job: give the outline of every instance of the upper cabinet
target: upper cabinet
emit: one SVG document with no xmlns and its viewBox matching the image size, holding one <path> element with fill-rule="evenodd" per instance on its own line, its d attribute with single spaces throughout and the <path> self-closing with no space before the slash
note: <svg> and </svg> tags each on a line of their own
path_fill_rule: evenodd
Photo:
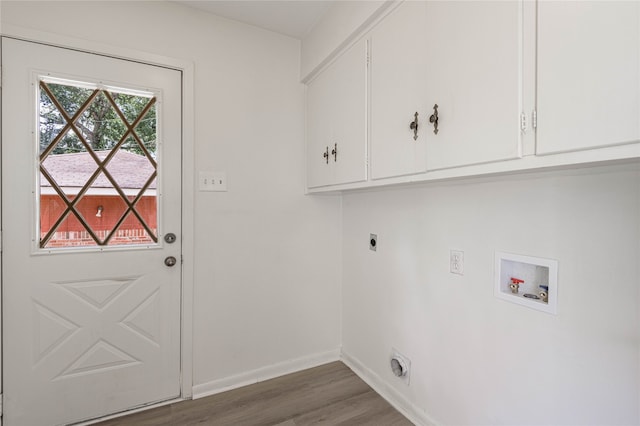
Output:
<svg viewBox="0 0 640 426">
<path fill-rule="evenodd" d="M 640 158 L 640 1 L 407 1 L 392 4 L 344 44 L 351 47 L 309 84 L 308 111 L 309 187 L 321 190 L 361 188 L 381 185 L 492 174 L 633 158 Z M 337 144 L 338 160 L 330 156 Z M 339 161 L 345 159 L 341 171 Z"/>
<path fill-rule="evenodd" d="M 367 176 L 367 41 L 363 40 L 357 43 L 337 59 L 326 69 L 307 85 L 307 184 L 308 188 L 365 181 Z"/>
<path fill-rule="evenodd" d="M 521 110 L 521 36 L 522 10 L 520 2 L 419 2 L 409 1 L 400 5 L 371 32 L 370 97 L 370 133 L 371 177 L 375 179 L 422 173 L 426 171 L 517 158 L 521 155 L 519 114 Z"/>
<path fill-rule="evenodd" d="M 371 82 L 370 103 L 370 115 L 371 177 L 376 179 L 426 172 L 426 147 L 428 127 L 428 104 L 426 95 L 427 81 L 427 66 L 430 58 L 425 54 L 426 40 L 426 2 L 408 1 L 398 7 L 377 26 L 370 35 L 371 51 L 370 78 Z M 417 128 L 411 128 L 410 124 L 417 121 Z"/>
<path fill-rule="evenodd" d="M 631 143 L 640 141 L 640 1 L 539 1 L 538 6 L 537 99 L 537 121 L 536 154 L 549 154 Z"/>
<path fill-rule="evenodd" d="M 521 154 L 521 133 L 519 116 L 522 109 L 521 101 L 522 85 L 522 3 L 518 1 L 430 1 L 426 3 L 425 35 L 421 43 L 415 43 L 414 53 L 423 55 L 428 62 L 425 73 L 419 77 L 427 83 L 425 98 L 428 104 L 424 114 L 427 119 L 437 111 L 438 128 L 437 135 L 432 127 L 425 126 L 420 136 L 427 138 L 426 168 L 432 170 L 518 158 Z"/>
</svg>

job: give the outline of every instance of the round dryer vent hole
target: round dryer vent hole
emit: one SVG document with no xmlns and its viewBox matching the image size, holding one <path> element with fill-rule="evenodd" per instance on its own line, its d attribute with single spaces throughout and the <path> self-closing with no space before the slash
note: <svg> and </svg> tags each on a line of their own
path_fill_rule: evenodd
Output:
<svg viewBox="0 0 640 426">
<path fill-rule="evenodd" d="M 393 350 L 390 359 L 390 366 L 392 373 L 403 381 L 408 385 L 409 384 L 411 361 L 407 357 L 401 354 L 397 350 Z"/>
<path fill-rule="evenodd" d="M 402 377 L 406 375 L 407 373 L 407 368 L 405 364 L 404 365 L 404 361 L 398 358 L 392 358 L 391 361 L 391 368 L 394 375 L 398 377 Z"/>
</svg>

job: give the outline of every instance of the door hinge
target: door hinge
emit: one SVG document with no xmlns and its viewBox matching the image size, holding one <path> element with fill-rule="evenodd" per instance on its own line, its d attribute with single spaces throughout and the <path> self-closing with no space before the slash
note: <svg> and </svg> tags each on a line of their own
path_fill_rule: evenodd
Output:
<svg viewBox="0 0 640 426">
<path fill-rule="evenodd" d="M 535 129 L 537 128 L 537 110 L 533 110 L 532 113 L 532 128 Z"/>
<path fill-rule="evenodd" d="M 527 129 L 526 118 L 526 116 L 524 112 L 522 112 L 520 118 L 520 127 L 522 132 L 525 133 Z"/>
<path fill-rule="evenodd" d="M 3 394 L 0 394 L 0 417 L 4 416 L 3 415 Z"/>
</svg>

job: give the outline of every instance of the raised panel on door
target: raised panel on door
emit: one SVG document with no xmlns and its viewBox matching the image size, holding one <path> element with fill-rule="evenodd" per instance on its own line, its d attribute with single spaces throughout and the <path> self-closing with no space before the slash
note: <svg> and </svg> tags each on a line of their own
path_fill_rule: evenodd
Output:
<svg viewBox="0 0 640 426">
<path fill-rule="evenodd" d="M 538 3 L 537 106 L 538 125 L 537 129 L 536 152 L 542 154 L 579 150 L 640 141 L 640 1 L 578 1 L 574 2 L 542 1 Z"/>
<path fill-rule="evenodd" d="M 331 114 L 330 103 L 331 105 L 330 88 L 329 81 L 323 78 L 318 78 L 308 86 L 307 91 L 307 179 L 307 186 L 311 188 L 330 184 L 333 179 L 331 175 L 333 170 L 328 167 L 328 145 L 330 138 Z M 327 156 L 323 156 L 326 152 Z"/>
<path fill-rule="evenodd" d="M 429 66 L 424 77 L 428 83 L 427 95 L 429 114 L 434 112 L 434 105 L 438 105 L 438 134 L 431 126 L 427 138 L 427 167 L 431 170 L 517 158 L 521 155 L 519 117 L 521 109 L 521 35 L 522 10 L 520 1 L 488 2 L 455 2 L 435 1 L 427 2 L 426 43 L 420 51 L 429 59 Z"/>
<path fill-rule="evenodd" d="M 370 97 L 370 162 L 371 178 L 376 179 L 426 172 L 425 148 L 427 139 L 429 110 L 426 95 L 427 80 L 426 69 L 430 59 L 427 54 L 428 40 L 425 35 L 426 11 L 426 2 L 404 2 L 371 32 Z M 410 125 L 418 112 L 418 132 L 417 139 Z"/>
<path fill-rule="evenodd" d="M 342 55 L 307 86 L 307 184 L 310 188 L 328 185 L 358 182 L 366 180 L 367 122 L 367 41 L 362 39 Z"/>
</svg>

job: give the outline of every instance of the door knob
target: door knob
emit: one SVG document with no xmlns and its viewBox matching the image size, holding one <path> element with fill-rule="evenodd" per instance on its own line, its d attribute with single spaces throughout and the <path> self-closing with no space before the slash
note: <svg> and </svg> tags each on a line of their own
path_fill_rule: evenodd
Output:
<svg viewBox="0 0 640 426">
<path fill-rule="evenodd" d="M 164 263 L 165 265 L 169 267 L 173 267 L 177 262 L 176 258 L 173 256 L 169 256 L 165 258 Z"/>
</svg>

